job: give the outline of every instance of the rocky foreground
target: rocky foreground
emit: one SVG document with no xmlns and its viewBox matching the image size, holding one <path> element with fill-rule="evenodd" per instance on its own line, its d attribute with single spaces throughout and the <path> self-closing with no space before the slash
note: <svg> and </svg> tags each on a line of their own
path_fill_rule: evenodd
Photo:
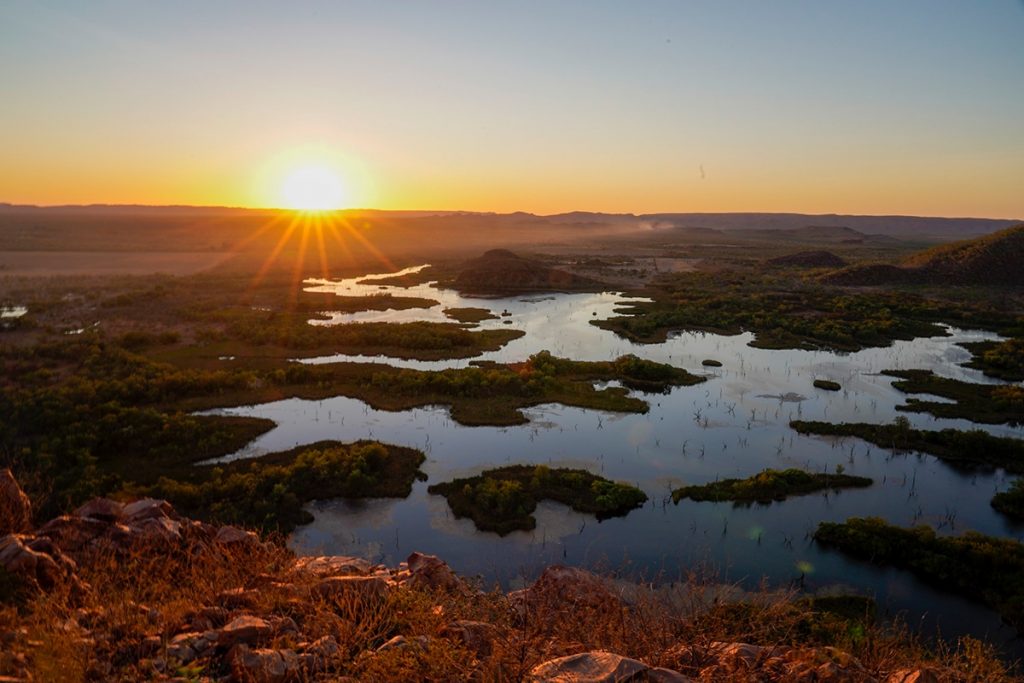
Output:
<svg viewBox="0 0 1024 683">
<path fill-rule="evenodd" d="M 550 566 L 530 587 L 510 593 L 482 592 L 434 556 L 416 553 L 393 569 L 348 556 L 295 557 L 280 545 L 231 526 L 215 526 L 180 516 L 165 500 L 146 499 L 125 503 L 100 498 L 33 529 L 30 503 L 8 471 L 0 473 L 0 552 L 0 681 L 115 680 L 284 682 L 289 681 L 493 680 L 586 682 L 789 681 L 920 683 L 943 681 L 1015 680 L 979 644 L 933 657 L 893 636 L 862 630 L 849 637 L 850 623 L 810 620 L 788 600 L 767 598 L 724 605 L 695 590 L 685 607 L 657 599 L 654 590 L 613 582 L 577 568 Z M 826 644 L 829 640 L 853 646 L 858 652 Z M 748 635 L 753 643 L 726 639 L 731 635 Z"/>
</svg>

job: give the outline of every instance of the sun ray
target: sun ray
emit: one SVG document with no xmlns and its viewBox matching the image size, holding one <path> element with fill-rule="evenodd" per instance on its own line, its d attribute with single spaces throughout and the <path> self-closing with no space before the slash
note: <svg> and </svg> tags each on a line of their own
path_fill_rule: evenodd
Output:
<svg viewBox="0 0 1024 683">
<path fill-rule="evenodd" d="M 348 220 L 343 217 L 339 217 L 338 220 L 342 227 L 359 242 L 384 265 L 390 269 L 395 269 L 394 265 L 388 257 L 374 245 L 352 225 Z"/>
<path fill-rule="evenodd" d="M 256 288 L 266 275 L 287 243 L 290 239 L 292 234 L 298 226 L 303 215 L 296 213 L 289 224 L 285 229 L 274 248 L 265 260 L 254 278 L 250 291 Z"/>
</svg>

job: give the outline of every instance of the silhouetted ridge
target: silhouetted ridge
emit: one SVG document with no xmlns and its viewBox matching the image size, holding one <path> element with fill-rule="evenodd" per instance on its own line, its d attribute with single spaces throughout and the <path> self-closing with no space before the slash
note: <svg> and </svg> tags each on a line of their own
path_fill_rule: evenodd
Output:
<svg viewBox="0 0 1024 683">
<path fill-rule="evenodd" d="M 520 256 L 504 249 L 494 249 L 486 252 L 480 257 L 467 261 L 455 279 L 455 288 L 464 293 L 491 294 L 531 291 L 557 291 L 600 288 L 603 283 L 550 267 L 538 261 Z"/>
<path fill-rule="evenodd" d="M 851 267 L 830 275 L 826 279 L 834 284 L 865 285 L 904 283 L 927 284 L 974 285 L 1024 286 L 1024 224 L 985 236 L 932 248 L 910 256 L 899 266 L 877 264 Z"/>
</svg>

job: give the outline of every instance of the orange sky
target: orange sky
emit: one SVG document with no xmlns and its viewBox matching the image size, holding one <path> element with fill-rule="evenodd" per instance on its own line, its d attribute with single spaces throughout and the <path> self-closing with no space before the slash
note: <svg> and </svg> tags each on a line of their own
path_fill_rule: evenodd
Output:
<svg viewBox="0 0 1024 683">
<path fill-rule="evenodd" d="M 329 167 L 344 180 L 345 205 L 375 208 L 553 212 L 765 211 L 1024 217 L 1024 124 L 1023 51 L 1024 11 L 1019 3 L 914 2 L 867 2 L 853 7 L 784 2 L 767 7 L 725 2 L 706 7 L 654 2 L 641 8 L 601 3 L 499 3 L 470 7 L 442 2 L 389 8 L 373 3 L 310 3 L 301 7 L 218 4 L 10 3 L 0 4 L 0 201 L 37 204 L 116 203 L 281 206 L 283 181 L 295 168 L 311 164 Z"/>
</svg>

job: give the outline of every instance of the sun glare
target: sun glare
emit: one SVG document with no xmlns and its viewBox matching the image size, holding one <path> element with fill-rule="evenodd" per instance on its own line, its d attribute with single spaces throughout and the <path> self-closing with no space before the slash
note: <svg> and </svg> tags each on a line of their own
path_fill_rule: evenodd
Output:
<svg viewBox="0 0 1024 683">
<path fill-rule="evenodd" d="M 347 198 L 343 182 L 337 173 L 325 166 L 304 166 L 291 171 L 285 178 L 281 187 L 281 200 L 287 208 L 306 211 L 319 211 L 343 208 Z"/>
</svg>

